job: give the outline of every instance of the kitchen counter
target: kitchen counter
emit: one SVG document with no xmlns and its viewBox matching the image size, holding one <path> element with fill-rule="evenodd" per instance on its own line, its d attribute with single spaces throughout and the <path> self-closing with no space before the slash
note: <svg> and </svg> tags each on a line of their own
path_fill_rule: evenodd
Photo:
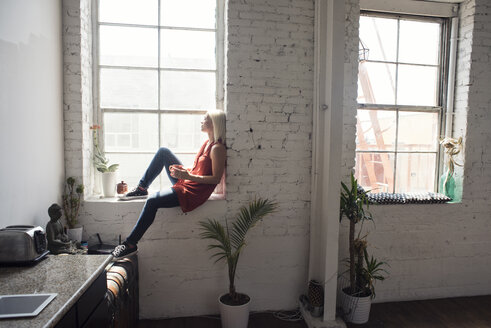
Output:
<svg viewBox="0 0 491 328">
<path fill-rule="evenodd" d="M 41 327 L 50 328 L 55 326 L 101 273 L 111 261 L 112 255 L 48 255 L 45 259 L 33 266 L 19 267 L 0 267 L 0 295 L 46 293 L 55 293 L 59 294 L 36 317 L 12 319 L 0 319 L 0 328 L 9 327 L 30 328 Z"/>
</svg>

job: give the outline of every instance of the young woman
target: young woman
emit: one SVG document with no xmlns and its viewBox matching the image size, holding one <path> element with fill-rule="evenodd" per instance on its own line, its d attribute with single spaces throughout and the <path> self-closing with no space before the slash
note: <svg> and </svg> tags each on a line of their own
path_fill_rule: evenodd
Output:
<svg viewBox="0 0 491 328">
<path fill-rule="evenodd" d="M 166 148 L 159 149 L 136 188 L 121 198 L 125 200 L 148 197 L 147 189 L 153 181 L 160 173 L 164 167 L 170 180 L 174 185 L 168 190 L 158 192 L 148 198 L 133 230 L 123 243 L 115 248 L 112 253 L 113 257 L 117 259 L 133 254 L 137 251 L 137 244 L 154 220 L 158 208 L 170 208 L 180 206 L 183 212 L 189 212 L 206 202 L 221 179 L 224 171 L 226 156 L 225 137 L 226 115 L 221 111 L 216 110 L 207 112 L 201 123 L 201 131 L 208 134 L 208 140 L 203 144 L 196 157 L 192 169 L 183 168 L 182 164 L 172 152 Z"/>
</svg>

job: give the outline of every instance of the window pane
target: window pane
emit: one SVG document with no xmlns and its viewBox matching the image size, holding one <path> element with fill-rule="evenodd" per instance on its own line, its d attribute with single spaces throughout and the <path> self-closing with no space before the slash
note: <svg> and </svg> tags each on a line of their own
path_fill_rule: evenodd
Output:
<svg viewBox="0 0 491 328">
<path fill-rule="evenodd" d="M 386 192 L 393 192 L 393 187 L 394 153 L 357 153 L 356 158 L 355 175 L 361 185 L 366 189 L 373 193 Z"/>
<path fill-rule="evenodd" d="M 215 22 L 216 0 L 161 0 L 161 25 L 166 26 L 192 27 L 199 28 L 215 28 Z"/>
<path fill-rule="evenodd" d="M 399 118 L 398 141 L 398 151 L 437 151 L 438 143 L 438 113 L 427 113 L 417 112 L 399 111 Z"/>
<path fill-rule="evenodd" d="M 130 24 L 155 25 L 158 25 L 158 0 L 99 0 L 99 22 L 123 23 Z"/>
<path fill-rule="evenodd" d="M 406 20 L 400 20 L 400 27 L 399 54 L 399 61 L 407 63 L 430 64 L 437 65 L 439 61 L 440 35 L 440 23 Z"/>
<path fill-rule="evenodd" d="M 162 138 L 161 143 L 164 147 L 171 149 L 175 152 L 197 152 L 200 147 L 207 138 L 207 135 L 201 132 L 201 122 L 204 115 L 182 114 L 162 114 L 161 121 L 161 125 L 162 129 L 161 134 Z"/>
<path fill-rule="evenodd" d="M 159 148 L 158 139 L 158 114 L 119 113 L 104 113 L 105 151 L 137 151 L 141 152 L 146 151 L 155 151 Z"/>
<path fill-rule="evenodd" d="M 161 107 L 164 109 L 194 109 L 201 110 L 216 109 L 216 103 L 215 99 L 216 89 L 216 74 L 213 72 L 187 72 L 165 71 L 161 73 Z"/>
<path fill-rule="evenodd" d="M 158 30 L 153 28 L 122 27 L 110 26 L 100 26 L 100 65 L 107 65 L 131 66 L 150 67 L 158 67 Z"/>
<path fill-rule="evenodd" d="M 403 105 L 412 105 L 437 106 L 437 77 L 438 69 L 435 67 L 425 67 L 410 65 L 399 65 L 398 80 L 397 103 Z"/>
<path fill-rule="evenodd" d="M 216 70 L 215 51 L 215 32 L 197 31 L 191 31 L 173 30 L 161 29 L 162 58 L 161 65 L 165 68 L 179 68 L 202 69 Z"/>
<path fill-rule="evenodd" d="M 360 16 L 360 39 L 369 50 L 368 57 L 369 60 L 396 61 L 397 39 L 397 19 L 379 18 L 374 17 Z"/>
<path fill-rule="evenodd" d="M 158 102 L 158 71 L 146 70 L 109 69 L 108 69 L 100 68 L 100 99 L 101 107 L 110 108 L 156 109 Z"/>
<path fill-rule="evenodd" d="M 416 154 L 398 153 L 397 158 L 396 187 L 396 192 L 402 193 L 407 192 L 421 192 L 434 191 L 435 176 L 436 154 Z"/>
<path fill-rule="evenodd" d="M 357 150 L 381 150 L 385 151 L 390 150 L 395 150 L 396 117 L 396 111 L 380 110 L 358 110 L 357 115 L 357 137 L 356 142 L 357 146 Z"/>
<path fill-rule="evenodd" d="M 128 184 L 128 188 L 131 189 L 137 186 L 145 171 L 153 158 L 154 154 L 120 154 L 108 153 L 107 156 L 111 164 L 119 163 L 119 167 L 117 173 L 119 182 L 124 181 Z M 156 185 L 158 190 L 158 182 L 151 186 L 155 189 Z"/>
<path fill-rule="evenodd" d="M 376 63 L 366 62 L 360 62 L 359 66 L 358 85 L 358 103 L 387 104 L 395 104 L 395 64 Z"/>
</svg>

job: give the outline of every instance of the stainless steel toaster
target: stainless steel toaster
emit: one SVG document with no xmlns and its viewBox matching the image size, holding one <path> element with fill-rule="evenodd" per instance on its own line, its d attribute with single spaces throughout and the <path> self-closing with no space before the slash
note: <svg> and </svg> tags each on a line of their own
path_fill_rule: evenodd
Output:
<svg viewBox="0 0 491 328">
<path fill-rule="evenodd" d="M 49 253 L 47 250 L 47 241 L 45 231 L 41 226 L 20 225 L 8 226 L 6 228 L 0 229 L 0 263 L 10 263 L 19 264 L 35 262 L 41 259 Z"/>
</svg>

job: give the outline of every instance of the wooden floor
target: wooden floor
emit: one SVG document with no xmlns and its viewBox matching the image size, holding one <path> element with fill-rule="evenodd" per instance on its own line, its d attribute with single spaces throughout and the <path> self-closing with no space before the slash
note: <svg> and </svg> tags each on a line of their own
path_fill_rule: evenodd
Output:
<svg viewBox="0 0 491 328">
<path fill-rule="evenodd" d="M 372 304 L 369 323 L 363 325 L 347 324 L 348 328 L 391 328 L 391 327 L 404 328 L 491 328 L 491 296 L 480 296 L 476 297 L 468 297 L 418 301 L 400 302 Z"/>
<path fill-rule="evenodd" d="M 366 325 L 347 324 L 347 328 L 476 328 L 491 328 L 491 296 L 485 296 L 454 298 L 433 300 L 385 303 L 373 304 L 371 309 L 370 320 Z M 193 317 L 158 320 L 141 320 L 138 328 L 220 328 L 221 324 L 218 315 L 208 317 Z M 308 328 L 303 321 L 291 322 L 283 321 L 274 317 L 272 313 L 251 313 L 248 328 Z"/>
<path fill-rule="evenodd" d="M 195 317 L 177 318 L 161 320 L 140 320 L 139 327 L 137 328 L 221 328 L 221 325 L 219 316 L 212 316 L 208 317 Z M 308 328 L 304 321 L 288 322 L 275 318 L 272 313 L 251 313 L 250 315 L 248 328 Z"/>
</svg>

